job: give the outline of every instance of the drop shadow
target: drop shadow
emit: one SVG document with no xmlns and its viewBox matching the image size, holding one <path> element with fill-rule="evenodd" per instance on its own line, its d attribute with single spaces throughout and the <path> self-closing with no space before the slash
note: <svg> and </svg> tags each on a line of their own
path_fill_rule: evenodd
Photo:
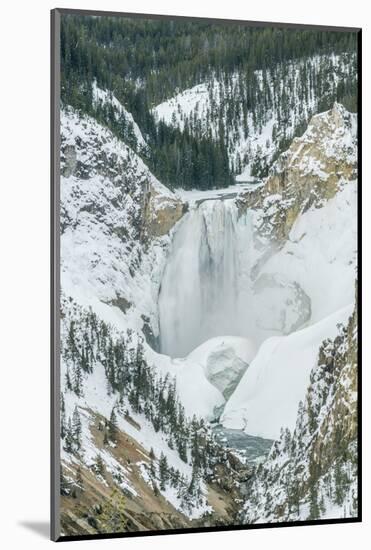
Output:
<svg viewBox="0 0 371 550">
<path fill-rule="evenodd" d="M 40 537 L 49 539 L 50 537 L 50 523 L 45 521 L 21 521 L 17 524 L 39 535 Z"/>
</svg>

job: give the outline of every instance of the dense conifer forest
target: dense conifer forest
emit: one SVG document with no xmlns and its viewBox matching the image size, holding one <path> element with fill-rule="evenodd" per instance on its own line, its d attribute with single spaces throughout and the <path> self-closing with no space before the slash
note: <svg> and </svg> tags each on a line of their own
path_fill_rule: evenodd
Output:
<svg viewBox="0 0 371 550">
<path fill-rule="evenodd" d="M 215 24 L 205 21 L 174 20 L 170 21 L 132 18 L 96 17 L 67 15 L 62 18 L 61 37 L 61 92 L 62 102 L 93 116 L 135 147 L 135 139 L 131 140 L 123 121 L 115 116 L 113 108 L 98 109 L 93 100 L 92 82 L 96 82 L 100 88 L 112 92 L 132 115 L 139 126 L 149 146 L 143 158 L 158 178 L 170 187 L 195 187 L 199 188 L 222 187 L 230 185 L 241 167 L 241 160 L 231 163 L 228 158 L 232 144 L 228 141 L 236 115 L 241 109 L 245 123 L 247 110 L 255 112 L 255 125 L 260 126 L 265 113 L 271 106 L 269 92 L 261 91 L 255 71 L 262 70 L 263 83 L 267 81 L 266 75 L 274 72 L 277 65 L 321 55 L 354 54 L 357 48 L 356 34 L 350 33 L 251 27 L 245 25 Z M 174 96 L 181 91 L 214 78 L 226 85 L 236 71 L 241 84 L 231 97 L 223 97 L 217 114 L 219 127 L 217 134 L 199 130 L 196 120 L 189 120 L 183 129 L 156 120 L 151 110 L 159 103 Z M 342 78 L 329 93 L 320 87 L 320 82 L 310 82 L 322 97 L 318 110 L 326 110 L 336 99 L 352 110 L 356 111 L 356 80 L 350 76 L 347 80 Z M 280 99 L 282 112 L 289 111 L 291 90 L 287 89 Z M 267 167 L 258 157 L 254 169 L 257 176 L 265 176 Z M 333 67 L 324 66 L 321 74 L 324 80 Z M 294 135 L 301 134 L 306 127 L 298 123 Z M 280 138 L 281 150 L 287 145 L 287 139 Z"/>
<path fill-rule="evenodd" d="M 202 504 L 204 500 L 201 488 L 203 482 L 217 482 L 216 470 L 218 465 L 223 464 L 230 474 L 234 473 L 229 452 L 218 444 L 208 424 L 201 418 L 188 418 L 177 394 L 176 379 L 167 375 L 163 377 L 156 374 L 154 367 L 146 362 L 142 339 L 136 341 L 132 329 L 125 334 L 117 334 L 113 327 L 102 321 L 90 310 L 84 310 L 69 300 L 63 299 L 65 313 L 71 316 L 65 327 L 65 336 L 62 347 L 62 357 L 67 367 L 65 378 L 66 396 L 74 393 L 77 398 L 84 397 L 84 379 L 102 364 L 104 368 L 108 394 L 117 397 L 108 421 L 99 423 L 98 430 L 103 432 L 103 449 L 116 445 L 119 432 L 118 416 L 132 422 L 130 411 L 142 415 L 152 425 L 156 433 L 160 432 L 164 435 L 168 449 L 176 452 L 182 462 L 191 466 L 192 476 L 189 483 L 179 470 L 169 466 L 166 455 L 162 452 L 156 464 L 153 448 L 150 452 L 151 464 L 145 466 L 145 474 L 156 496 L 170 488 L 176 491 L 182 507 L 190 513 L 194 507 Z M 76 405 L 71 416 L 67 416 L 63 392 L 61 398 L 61 435 L 63 450 L 75 459 L 82 459 L 82 420 Z M 69 483 L 61 469 L 61 496 L 77 498 L 84 489 L 79 478 Z M 94 473 L 104 479 L 105 471 L 101 454 L 97 454 L 92 467 Z M 118 530 L 112 522 L 108 522 L 109 531 Z M 99 511 L 101 531 L 105 521 Z M 116 482 L 122 482 L 119 477 Z"/>
</svg>

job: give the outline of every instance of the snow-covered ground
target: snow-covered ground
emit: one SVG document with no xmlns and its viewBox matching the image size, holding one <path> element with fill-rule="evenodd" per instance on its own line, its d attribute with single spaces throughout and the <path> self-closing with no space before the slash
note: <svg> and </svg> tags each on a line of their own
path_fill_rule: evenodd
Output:
<svg viewBox="0 0 371 550">
<path fill-rule="evenodd" d="M 158 374 L 169 374 L 176 379 L 178 395 L 187 415 L 212 420 L 221 415 L 223 427 L 243 430 L 250 435 L 276 440 L 282 427 L 294 428 L 299 402 L 305 397 L 311 369 L 316 365 L 318 350 L 323 340 L 336 335 L 337 325 L 346 322 L 353 308 L 354 282 L 356 274 L 357 196 L 356 181 L 342 181 L 334 197 L 301 212 L 293 224 L 287 240 L 278 246 L 272 236 L 262 236 L 259 231 L 264 221 L 282 207 L 280 195 L 265 196 L 254 208 L 240 210 L 236 198 L 265 189 L 265 182 L 237 184 L 228 188 L 205 191 L 179 191 L 176 195 L 160 184 L 137 154 L 88 116 L 81 120 L 75 112 L 68 110 L 62 114 L 62 161 L 64 168 L 61 187 L 62 217 L 61 253 L 61 281 L 64 294 L 73 297 L 80 305 L 92 307 L 99 317 L 123 333 L 132 332 L 134 343 L 149 328 L 159 345 L 144 343 L 145 360 Z M 84 460 L 88 466 L 96 459 L 97 449 L 91 434 L 92 410 L 108 419 L 118 397 L 109 392 L 103 366 L 99 365 L 85 377 L 83 395 L 78 398 L 74 393 L 65 391 L 66 415 L 71 416 L 76 405 L 82 415 Z M 148 451 L 153 448 L 156 455 L 165 454 L 170 464 L 190 480 L 192 474 L 190 464 L 185 464 L 145 417 L 129 410 L 140 430 L 119 414 L 119 427 Z M 141 232 L 148 189 L 155 209 L 161 204 L 178 200 L 189 203 L 190 209 L 165 236 L 146 241 Z M 118 471 L 127 490 L 135 493 L 126 470 L 108 450 L 102 450 L 102 459 L 111 473 Z M 341 134 L 329 138 L 327 154 L 342 154 L 344 147 L 354 154 L 354 137 Z M 95 87 L 96 101 L 113 103 L 120 112 L 115 99 Z M 304 165 L 302 169 L 316 175 L 326 185 L 318 165 Z M 176 508 L 179 504 L 176 495 L 168 488 L 163 494 Z M 188 513 L 193 518 L 208 510 L 205 502 Z M 68 464 L 74 456 L 63 451 L 63 460 Z M 195 95 L 203 95 L 201 87 Z"/>
<path fill-rule="evenodd" d="M 275 440 L 279 438 L 281 427 L 288 428 L 292 431 L 295 426 L 299 402 L 303 401 L 309 384 L 309 374 L 316 364 L 319 347 L 324 339 L 335 337 L 337 333 L 337 324 L 346 322 L 355 307 L 351 304 L 346 307 L 315 324 L 286 336 L 268 338 L 261 346 L 256 356 L 251 363 L 244 376 L 226 405 L 221 420 L 222 425 L 228 428 L 244 430 L 248 434 Z"/>
<path fill-rule="evenodd" d="M 146 350 L 146 356 L 149 362 L 160 372 L 164 374 L 168 373 L 176 378 L 178 394 L 189 418 L 195 415 L 211 421 L 214 417 L 214 411 L 225 404 L 225 400 L 220 390 L 208 380 L 202 361 L 191 357 L 171 359 L 168 355 L 160 354 L 147 347 Z"/>
</svg>

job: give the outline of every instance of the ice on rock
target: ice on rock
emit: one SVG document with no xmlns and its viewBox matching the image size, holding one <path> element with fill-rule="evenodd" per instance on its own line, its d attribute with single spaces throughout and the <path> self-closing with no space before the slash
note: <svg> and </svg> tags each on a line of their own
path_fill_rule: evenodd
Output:
<svg viewBox="0 0 371 550">
<path fill-rule="evenodd" d="M 255 346 L 250 340 L 239 337 L 217 337 L 209 340 L 194 350 L 187 358 L 189 360 L 193 362 L 198 362 L 203 368 L 206 376 L 210 383 L 214 385 L 223 395 L 226 400 L 228 400 L 248 367 L 256 352 Z"/>
</svg>

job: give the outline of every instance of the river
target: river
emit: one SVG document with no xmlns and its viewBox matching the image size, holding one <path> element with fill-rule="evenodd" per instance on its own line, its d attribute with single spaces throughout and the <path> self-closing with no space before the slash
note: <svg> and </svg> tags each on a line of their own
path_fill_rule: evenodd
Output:
<svg viewBox="0 0 371 550">
<path fill-rule="evenodd" d="M 245 461 L 249 463 L 254 462 L 259 462 L 267 456 L 271 448 L 273 441 L 269 439 L 264 439 L 260 437 L 252 436 L 247 434 L 241 430 L 231 429 L 227 429 L 220 425 L 213 427 L 213 431 L 218 441 L 232 449 Z"/>
</svg>

